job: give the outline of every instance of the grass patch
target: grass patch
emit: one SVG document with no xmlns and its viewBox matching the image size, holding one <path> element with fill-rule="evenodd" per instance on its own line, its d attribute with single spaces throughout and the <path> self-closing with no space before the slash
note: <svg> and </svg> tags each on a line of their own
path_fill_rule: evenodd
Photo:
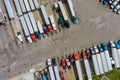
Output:
<svg viewBox="0 0 120 80">
<path fill-rule="evenodd" d="M 92 77 L 93 75 L 93 80 L 101 80 L 101 78 L 105 75 L 106 76 L 111 80 L 120 80 L 120 69 L 112 69 L 114 70 L 110 71 L 103 75 L 97 76 L 93 74 Z"/>
</svg>

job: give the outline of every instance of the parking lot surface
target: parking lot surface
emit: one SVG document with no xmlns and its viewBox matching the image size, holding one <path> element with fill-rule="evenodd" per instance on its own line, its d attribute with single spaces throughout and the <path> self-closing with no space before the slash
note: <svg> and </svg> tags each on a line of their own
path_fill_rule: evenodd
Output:
<svg viewBox="0 0 120 80">
<path fill-rule="evenodd" d="M 80 50 L 83 48 L 88 48 L 91 46 L 98 44 L 102 42 L 107 42 L 110 40 L 119 40 L 120 35 L 120 26 L 119 28 L 120 22 L 119 23 L 120 18 L 119 15 L 114 14 L 107 6 L 103 6 L 102 3 L 99 2 L 99 0 L 73 0 L 74 7 L 77 15 L 79 18 L 79 24 L 73 25 L 75 24 L 71 23 L 71 27 L 69 29 L 65 29 L 61 28 L 58 30 L 57 29 L 57 33 L 53 33 L 53 35 L 49 34 L 49 36 L 46 36 L 40 40 L 39 40 L 35 43 L 30 44 L 25 42 L 18 47 L 16 43 L 16 42 L 13 31 L 12 26 L 16 26 L 18 25 L 14 25 L 18 20 L 16 19 L 12 21 L 8 21 L 6 25 L 2 26 L 0 26 L 0 80 L 7 80 L 11 78 L 24 72 L 35 65 L 35 64 L 39 63 L 40 65 L 39 69 L 43 69 L 45 67 L 45 63 L 46 59 L 63 55 L 71 53 L 71 52 Z M 1 7 L 2 5 L 3 12 L 7 15 L 3 5 L 3 4 L 2 0 L 0 2 Z M 45 0 L 51 2 L 52 5 L 53 1 L 53 0 Z M 48 14 L 52 14 L 48 11 L 47 9 Z M 71 79 L 67 79 L 65 80 L 69 80 Z M 41 0 L 38 2 L 43 1 Z M 38 12 L 34 13 L 37 14 L 37 13 Z"/>
</svg>

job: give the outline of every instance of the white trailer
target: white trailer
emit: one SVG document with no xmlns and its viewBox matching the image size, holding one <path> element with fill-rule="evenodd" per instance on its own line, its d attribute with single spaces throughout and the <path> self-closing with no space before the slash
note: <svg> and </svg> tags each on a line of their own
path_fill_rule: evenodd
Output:
<svg viewBox="0 0 120 80">
<path fill-rule="evenodd" d="M 84 59 L 85 69 L 86 70 L 87 78 L 88 80 L 92 80 L 91 72 L 89 63 L 87 59 Z"/>
<path fill-rule="evenodd" d="M 18 16 L 22 16 L 23 14 L 18 0 L 14 0 L 14 2 L 16 9 Z"/>
<path fill-rule="evenodd" d="M 33 0 L 34 4 L 36 9 L 39 9 L 39 5 L 37 0 Z"/>
<path fill-rule="evenodd" d="M 4 15 L 0 6 L 0 24 L 4 24 L 5 22 Z"/>
<path fill-rule="evenodd" d="M 117 49 L 113 41 L 108 42 L 110 43 L 111 50 L 113 58 L 115 62 L 115 68 L 120 68 L 119 59 L 117 53 L 118 55 Z"/>
<path fill-rule="evenodd" d="M 104 52 L 107 64 L 108 69 L 109 71 L 113 69 L 112 66 L 110 59 L 110 57 L 107 46 L 105 43 L 101 43 L 102 49 L 103 47 L 103 52 Z"/>
<path fill-rule="evenodd" d="M 8 15 L 9 19 L 14 19 L 15 18 L 11 5 L 9 0 L 4 0 L 4 2 Z"/>
<path fill-rule="evenodd" d="M 52 25 L 53 30 L 57 30 L 55 22 L 53 15 L 50 15 L 49 17 L 51 25 Z"/>
<path fill-rule="evenodd" d="M 28 0 L 31 10 L 35 10 L 35 7 L 33 1 L 35 0 Z"/>
<path fill-rule="evenodd" d="M 43 17 L 46 24 L 47 25 L 51 24 L 50 23 L 46 12 L 45 9 L 44 5 L 42 5 L 40 6 Z"/>
<path fill-rule="evenodd" d="M 24 4 L 23 0 L 19 0 L 20 6 L 23 13 L 26 13 L 27 11 Z"/>
<path fill-rule="evenodd" d="M 67 0 L 68 5 L 70 10 L 71 16 L 72 16 L 71 19 L 75 25 L 76 24 L 78 23 L 78 19 L 75 14 L 75 12 L 73 6 L 72 0 Z"/>
<path fill-rule="evenodd" d="M 108 72 L 107 62 L 105 57 L 105 53 L 104 52 L 100 52 L 100 54 L 103 66 L 104 72 Z"/>
<path fill-rule="evenodd" d="M 30 34 L 28 30 L 27 26 L 25 22 L 25 20 L 23 16 L 22 15 L 19 19 L 23 30 L 26 38 L 30 44 L 31 42 L 32 44 L 32 38 L 31 40 Z"/>
<path fill-rule="evenodd" d="M 94 48 L 96 55 L 97 60 L 100 73 L 100 74 L 104 74 L 102 62 L 101 57 L 99 53 L 99 51 L 97 47 L 95 45 Z"/>
<path fill-rule="evenodd" d="M 24 17 L 28 28 L 30 32 L 30 34 L 34 34 L 34 29 L 33 31 L 32 25 L 29 18 L 28 14 L 25 14 Z"/>
<path fill-rule="evenodd" d="M 82 77 L 82 73 L 81 66 L 79 60 L 75 60 L 75 64 L 77 72 L 78 78 L 78 80 L 83 80 Z"/>
<path fill-rule="evenodd" d="M 48 69 L 50 77 L 50 80 L 55 80 L 55 77 L 52 66 L 49 66 Z"/>
<path fill-rule="evenodd" d="M 24 2 L 27 12 L 30 12 L 31 10 L 29 5 L 28 0 L 24 0 Z"/>
<path fill-rule="evenodd" d="M 34 31 L 37 32 L 38 32 L 37 26 L 33 15 L 32 12 L 29 12 L 28 14 L 33 27 Z"/>
<path fill-rule="evenodd" d="M 95 52 L 93 48 L 90 48 L 90 49 L 92 56 L 92 60 L 94 68 L 95 73 L 96 75 L 100 75 L 100 73 L 98 65 L 97 58 L 95 54 Z"/>
<path fill-rule="evenodd" d="M 42 33 L 40 34 L 44 33 L 43 28 L 39 20 L 37 21 L 36 22 L 39 32 Z"/>
<path fill-rule="evenodd" d="M 60 2 L 59 0 L 58 4 L 60 8 L 62 14 L 65 21 L 69 20 L 68 19 L 65 9 L 61 0 Z"/>
<path fill-rule="evenodd" d="M 119 64 L 120 62 L 120 42 L 118 42 L 119 47 L 117 48 L 118 52 Z"/>
<path fill-rule="evenodd" d="M 56 79 L 57 80 L 61 80 L 59 74 L 58 68 L 59 67 L 55 66 L 53 67 Z"/>
</svg>

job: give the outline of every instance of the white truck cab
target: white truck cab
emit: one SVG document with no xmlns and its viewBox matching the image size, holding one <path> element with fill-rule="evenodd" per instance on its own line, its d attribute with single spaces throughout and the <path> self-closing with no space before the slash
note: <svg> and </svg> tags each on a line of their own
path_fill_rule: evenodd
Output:
<svg viewBox="0 0 120 80">
<path fill-rule="evenodd" d="M 120 8 L 120 4 L 119 4 L 112 10 L 115 12 L 117 12 Z"/>
</svg>

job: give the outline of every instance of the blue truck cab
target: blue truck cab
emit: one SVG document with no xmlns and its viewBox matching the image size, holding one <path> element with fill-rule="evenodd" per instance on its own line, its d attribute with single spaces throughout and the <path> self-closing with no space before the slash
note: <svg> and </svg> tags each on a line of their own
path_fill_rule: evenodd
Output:
<svg viewBox="0 0 120 80">
<path fill-rule="evenodd" d="M 104 50 L 108 50 L 107 45 L 105 43 L 101 43 L 101 45 L 103 49 Z"/>
<path fill-rule="evenodd" d="M 103 0 L 103 4 L 106 5 L 109 3 L 109 0 Z"/>
<path fill-rule="evenodd" d="M 42 77 L 42 80 L 47 80 L 47 78 L 44 74 Z"/>
<path fill-rule="evenodd" d="M 101 45 L 100 44 L 97 46 L 99 51 L 102 52 L 103 52 L 103 49 Z"/>
<path fill-rule="evenodd" d="M 72 21 L 74 24 L 78 24 L 78 18 L 75 16 L 72 17 Z"/>
<path fill-rule="evenodd" d="M 41 36 L 39 32 L 35 32 L 36 37 L 39 39 L 41 39 Z"/>
<path fill-rule="evenodd" d="M 114 43 L 117 49 L 120 49 L 120 43 L 119 45 L 118 41 L 114 41 Z"/>
</svg>

